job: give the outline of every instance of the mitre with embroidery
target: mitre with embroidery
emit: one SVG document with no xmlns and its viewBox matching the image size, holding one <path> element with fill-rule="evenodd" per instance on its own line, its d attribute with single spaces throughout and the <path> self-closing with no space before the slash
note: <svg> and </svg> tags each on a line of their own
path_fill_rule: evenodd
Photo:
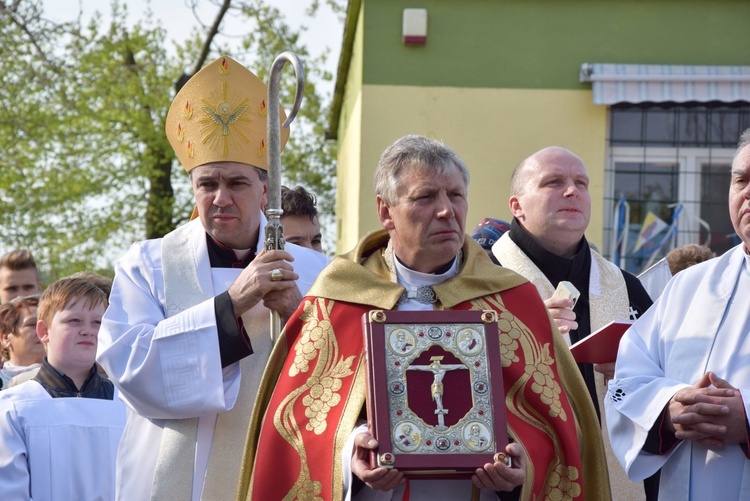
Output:
<svg viewBox="0 0 750 501">
<path fill-rule="evenodd" d="M 255 75 L 229 56 L 222 56 L 206 66 L 193 76 L 177 94 L 169 110 L 166 121 L 166 136 L 186 171 L 207 163 L 228 161 L 243 163 L 267 170 L 267 86 Z M 282 149 L 289 136 L 290 128 L 281 128 L 281 139 Z M 280 108 L 280 124 L 287 120 L 284 111 Z"/>
</svg>

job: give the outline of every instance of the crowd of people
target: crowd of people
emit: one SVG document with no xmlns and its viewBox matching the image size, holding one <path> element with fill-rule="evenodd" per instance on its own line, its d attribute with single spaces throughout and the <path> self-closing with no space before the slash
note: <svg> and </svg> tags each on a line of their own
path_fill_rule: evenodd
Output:
<svg viewBox="0 0 750 501">
<path fill-rule="evenodd" d="M 162 238 L 137 242 L 116 262 L 113 280 L 85 271 L 43 287 L 31 251 L 17 249 L 0 258 L 0 499 L 222 500 L 227 499 L 421 500 L 448 499 L 743 499 L 748 493 L 750 432 L 745 401 L 750 322 L 742 291 L 750 285 L 750 129 L 742 134 L 733 162 L 728 195 L 730 218 L 742 243 L 719 258 L 694 245 L 666 257 L 674 276 L 653 300 L 638 278 L 607 261 L 585 238 L 592 210 L 587 169 L 578 155 L 557 145 L 541 149 L 519 163 L 508 180 L 511 222 L 486 217 L 466 238 L 470 167 L 445 143 L 418 134 L 400 137 L 382 153 L 374 178 L 376 212 L 382 228 L 365 235 L 352 251 L 331 259 L 322 253 L 322 234 L 314 195 L 301 187 L 281 189 L 284 249 L 266 250 L 264 209 L 269 200 L 266 147 L 266 86 L 254 74 L 229 57 L 221 57 L 198 72 L 176 95 L 166 121 L 166 135 L 189 178 L 197 205 L 192 220 Z M 361 319 L 372 310 L 416 312 L 481 310 L 497 317 L 500 350 L 486 355 L 500 359 L 507 426 L 507 444 L 492 460 L 454 478 L 449 475 L 426 478 L 370 462 L 380 445 L 366 421 L 366 346 Z M 622 338 L 616 363 L 576 363 L 568 347 L 614 320 L 634 321 Z M 449 407 L 443 374 L 431 390 L 440 412 Z M 568 282 L 581 293 L 576 300 L 555 295 L 559 283 Z M 276 332 L 268 317 L 276 312 L 284 328 Z M 407 423 L 410 443 L 422 435 Z M 486 444 L 489 430 L 474 423 Z"/>
</svg>

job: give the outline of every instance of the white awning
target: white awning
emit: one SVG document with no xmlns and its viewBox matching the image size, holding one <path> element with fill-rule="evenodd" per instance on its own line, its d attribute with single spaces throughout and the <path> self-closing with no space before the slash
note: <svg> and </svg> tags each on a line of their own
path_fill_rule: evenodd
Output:
<svg viewBox="0 0 750 501">
<path fill-rule="evenodd" d="M 723 102 L 750 101 L 750 66 L 697 66 L 584 63 L 581 67 L 579 81 L 584 82 L 592 82 L 593 104 L 610 105 L 625 102 L 630 103 L 653 102 L 701 102 L 718 101 Z"/>
</svg>

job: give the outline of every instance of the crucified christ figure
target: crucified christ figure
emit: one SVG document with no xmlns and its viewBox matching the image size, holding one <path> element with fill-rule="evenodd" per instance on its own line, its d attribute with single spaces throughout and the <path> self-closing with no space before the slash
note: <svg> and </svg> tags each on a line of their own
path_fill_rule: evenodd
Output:
<svg viewBox="0 0 750 501">
<path fill-rule="evenodd" d="M 442 365 L 441 360 L 445 357 L 441 356 L 432 356 L 430 359 L 431 363 L 428 365 L 414 366 L 416 365 L 409 366 L 407 370 L 419 370 L 433 373 L 434 377 L 431 387 L 431 395 L 436 404 L 436 409 L 434 412 L 438 417 L 438 425 L 436 429 L 441 430 L 448 429 L 445 425 L 444 417 L 449 411 L 443 407 L 443 402 L 444 388 L 443 379 L 446 372 L 454 370 L 467 369 L 465 365 L 461 364 L 454 364 Z"/>
</svg>

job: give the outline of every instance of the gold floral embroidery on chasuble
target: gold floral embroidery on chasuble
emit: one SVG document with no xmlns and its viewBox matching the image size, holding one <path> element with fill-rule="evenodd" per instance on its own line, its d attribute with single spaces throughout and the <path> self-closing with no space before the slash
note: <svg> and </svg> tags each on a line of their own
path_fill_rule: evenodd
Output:
<svg viewBox="0 0 750 501">
<path fill-rule="evenodd" d="M 330 411 L 341 402 L 342 379 L 353 375 L 354 356 L 342 357 L 339 353 L 339 349 L 330 318 L 330 312 L 334 302 L 321 299 L 304 302 L 303 326 L 300 337 L 293 347 L 294 361 L 288 372 L 289 378 L 299 378 L 301 384 L 286 396 L 274 415 L 274 425 L 283 439 L 293 447 L 300 457 L 300 472 L 293 488 L 283 499 L 323 499 L 318 497 L 322 490 L 321 482 L 311 478 L 303 433 L 297 421 L 294 410 L 296 405 L 301 401 L 307 421 L 303 430 L 319 435 L 325 432 L 328 425 L 327 419 Z"/>
<path fill-rule="evenodd" d="M 552 442 L 554 457 L 545 473 L 544 498 L 552 500 L 574 499 L 582 493 L 579 467 L 566 464 L 564 447 L 556 430 L 567 426 L 556 426 L 554 421 L 568 422 L 568 415 L 561 399 L 562 389 L 553 356 L 551 342 L 541 342 L 523 321 L 507 309 L 498 294 L 471 301 L 472 309 L 495 309 L 498 313 L 498 325 L 504 381 L 506 388 L 506 403 L 507 411 L 529 425 L 544 432 Z M 520 432 L 514 437 L 527 450 L 535 445 L 524 441 L 525 433 Z M 533 485 L 536 468 L 527 468 L 528 482 Z M 538 400 L 532 401 L 528 398 L 529 392 Z M 508 421 L 509 431 L 513 435 L 511 421 Z"/>
<path fill-rule="evenodd" d="M 258 451 L 271 459 L 255 462 L 251 489 L 253 499 L 341 499 L 343 486 L 342 463 L 343 444 L 353 431 L 365 401 L 364 391 L 363 344 L 360 319 L 370 308 L 393 309 L 404 288 L 392 282 L 385 256 L 389 235 L 381 230 L 364 238 L 352 253 L 335 258 L 308 293 L 303 306 L 287 324 L 284 335 L 289 336 L 289 354 L 280 373 L 266 419 L 260 433 Z M 493 265 L 472 240 L 462 248 L 464 260 L 458 275 L 433 287 L 438 299 L 436 308 L 453 310 L 490 309 L 498 312 L 503 373 L 506 396 L 508 433 L 527 450 L 527 478 L 521 496 L 524 500 L 581 498 L 585 495 L 609 494 L 605 471 L 601 470 L 601 445 L 580 441 L 577 431 L 580 424 L 582 434 L 594 436 L 598 426 L 592 404 L 575 363 L 555 329 L 532 284 L 516 273 Z"/>
</svg>

